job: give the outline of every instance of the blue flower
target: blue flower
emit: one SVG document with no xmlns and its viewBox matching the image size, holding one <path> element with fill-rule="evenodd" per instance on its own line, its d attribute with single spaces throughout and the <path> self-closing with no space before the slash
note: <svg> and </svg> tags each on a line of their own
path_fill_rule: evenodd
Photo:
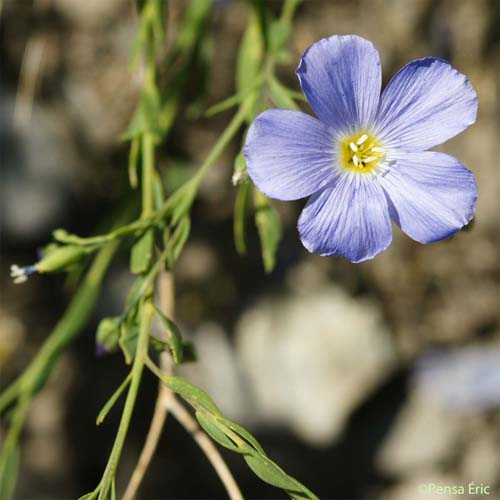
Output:
<svg viewBox="0 0 500 500">
<path fill-rule="evenodd" d="M 297 223 L 302 242 L 309 251 L 326 256 L 339 255 L 357 263 L 372 258 L 387 248 L 392 240 L 391 219 L 410 237 L 423 244 L 449 237 L 472 219 L 477 195 L 477 188 L 472 173 L 452 156 L 427 150 L 453 137 L 475 122 L 477 111 L 477 97 L 468 79 L 445 61 L 431 57 L 411 61 L 395 75 L 381 94 L 381 68 L 379 55 L 372 43 L 358 36 L 331 36 L 314 43 L 304 54 L 297 70 L 302 89 L 318 119 L 298 111 L 279 109 L 266 110 L 257 117 L 249 129 L 244 150 L 250 177 L 262 192 L 273 199 L 290 200 L 311 196 Z"/>
</svg>

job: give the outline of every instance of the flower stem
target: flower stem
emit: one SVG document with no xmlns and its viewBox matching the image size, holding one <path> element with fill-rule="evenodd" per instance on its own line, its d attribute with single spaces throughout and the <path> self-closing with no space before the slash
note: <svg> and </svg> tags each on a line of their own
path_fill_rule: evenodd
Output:
<svg viewBox="0 0 500 500">
<path fill-rule="evenodd" d="M 153 134 L 147 132 L 143 134 L 142 145 L 142 210 L 141 219 L 148 218 L 151 214 L 153 210 L 153 188 L 154 170 L 155 142 Z"/>
<path fill-rule="evenodd" d="M 93 309 L 99 293 L 100 285 L 113 256 L 117 249 L 119 242 L 115 242 L 103 248 L 96 257 L 85 278 L 64 314 L 31 363 L 21 376 L 4 391 L 0 398 L 0 406 L 2 410 L 15 399 L 19 399 L 17 405 L 13 410 L 10 429 L 5 439 L 0 457 L 0 473 L 4 468 L 16 446 L 33 397 L 43 387 L 53 368 L 62 350 L 81 332 Z"/>
<path fill-rule="evenodd" d="M 243 103 L 213 147 L 206 159 L 200 167 L 194 178 L 199 185 L 207 172 L 231 141 L 245 121 L 249 108 L 252 106 L 255 99 L 255 92 Z"/>
<path fill-rule="evenodd" d="M 147 353 L 151 323 L 154 313 L 154 306 L 148 297 L 141 308 L 142 313 L 136 354 L 134 360 L 131 372 L 132 378 L 128 392 L 119 426 L 113 447 L 100 484 L 98 487 L 100 489 L 98 500 L 105 500 L 111 487 L 116 471 L 125 440 L 132 415 L 141 379 L 144 366 L 144 361 Z"/>
<path fill-rule="evenodd" d="M 287 23 L 291 23 L 292 19 L 294 15 L 295 11 L 302 0 L 285 0 L 284 5 L 283 5 L 280 17 L 280 21 Z"/>
</svg>

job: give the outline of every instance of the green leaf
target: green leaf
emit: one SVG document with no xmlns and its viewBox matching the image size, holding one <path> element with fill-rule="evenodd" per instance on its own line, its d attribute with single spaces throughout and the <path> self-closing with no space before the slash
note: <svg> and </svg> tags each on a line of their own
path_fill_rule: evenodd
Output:
<svg viewBox="0 0 500 500">
<path fill-rule="evenodd" d="M 187 9 L 183 17 L 182 23 L 176 38 L 176 42 L 175 51 L 182 53 L 189 53 L 190 49 L 194 46 L 198 38 L 201 29 L 209 14 L 212 7 L 212 0 L 191 0 Z"/>
<path fill-rule="evenodd" d="M 287 44 L 291 33 L 291 24 L 280 20 L 276 20 L 271 23 L 269 33 L 269 49 L 272 54 L 279 59 L 283 59 L 283 52 L 286 51 Z"/>
<path fill-rule="evenodd" d="M 173 321 L 168 318 L 157 308 L 155 308 L 158 316 L 167 333 L 166 343 L 170 350 L 175 363 L 178 364 L 182 363 L 183 359 L 183 345 L 182 336 L 179 329 Z"/>
<path fill-rule="evenodd" d="M 233 185 L 236 186 L 245 182 L 249 178 L 247 170 L 246 158 L 245 157 L 242 150 L 241 150 L 236 157 L 234 163 L 234 168 L 233 172 L 232 181 Z"/>
<path fill-rule="evenodd" d="M 262 65 L 264 54 L 264 42 L 258 18 L 252 13 L 252 18 L 243 36 L 238 52 L 236 74 L 236 88 L 238 94 L 244 94 L 255 86 L 262 69 Z M 253 119 L 254 110 L 249 110 L 248 120 Z"/>
<path fill-rule="evenodd" d="M 131 250 L 130 269 L 133 274 L 141 274 L 148 270 L 150 265 L 153 254 L 153 241 L 154 235 L 152 229 L 149 229 L 135 242 Z"/>
<path fill-rule="evenodd" d="M 176 226 L 182 218 L 190 209 L 197 193 L 198 186 L 194 177 L 186 182 L 173 193 L 172 194 L 167 201 L 166 209 L 163 215 L 170 218 L 172 226 Z"/>
<path fill-rule="evenodd" d="M 298 499 L 302 498 L 317 499 L 317 497 L 304 486 L 296 480 L 287 474 L 275 463 L 266 457 L 259 454 L 249 454 L 244 456 L 244 458 L 251 470 L 262 480 L 267 483 L 287 491 L 290 497 Z"/>
<path fill-rule="evenodd" d="M 125 304 L 125 310 L 128 311 L 136 305 L 141 296 L 142 290 L 144 283 L 144 276 L 138 276 L 131 287 L 127 296 Z"/>
<path fill-rule="evenodd" d="M 215 115 L 221 112 L 229 109 L 235 106 L 241 102 L 243 98 L 243 94 L 236 94 L 212 106 L 205 111 L 205 116 L 210 117 Z"/>
<path fill-rule="evenodd" d="M 162 373 L 154 363 L 150 360 L 146 358 L 146 364 L 167 387 L 180 396 L 195 408 L 195 410 L 203 409 L 216 416 L 222 416 L 220 410 L 210 397 L 201 389 L 180 377 L 174 376 L 168 376 Z"/>
<path fill-rule="evenodd" d="M 159 93 L 156 87 L 146 86 L 143 91 L 139 103 L 129 126 L 121 138 L 123 140 L 131 140 L 138 136 L 146 133 L 150 133 L 156 136 L 161 135 L 162 130 L 160 124 L 160 120 L 161 102 Z"/>
<path fill-rule="evenodd" d="M 78 498 L 78 500 L 93 500 L 98 497 L 97 496 L 99 492 L 98 491 L 95 491 L 88 493 Z"/>
<path fill-rule="evenodd" d="M 9 456 L 8 456 L 0 469 L 0 500 L 12 500 L 14 494 L 18 472 L 20 455 L 18 446 L 15 446 Z"/>
<path fill-rule="evenodd" d="M 270 203 L 266 196 L 255 188 L 254 193 L 255 215 L 255 220 L 261 242 L 263 262 L 266 273 L 270 273 L 275 268 L 275 258 L 278 245 L 282 237 L 282 228 L 278 212 Z"/>
<path fill-rule="evenodd" d="M 138 178 L 137 173 L 139 153 L 141 144 L 140 136 L 138 136 L 133 138 L 130 146 L 128 166 L 128 170 L 130 186 L 134 189 L 138 187 Z"/>
<path fill-rule="evenodd" d="M 218 443 L 222 446 L 233 451 L 237 453 L 241 453 L 238 447 L 228 438 L 224 432 L 224 426 L 212 417 L 201 411 L 196 411 L 196 417 L 200 425 L 207 434 Z"/>
<path fill-rule="evenodd" d="M 191 227 L 189 215 L 184 217 L 176 228 L 169 241 L 169 250 L 170 248 L 168 262 L 170 269 L 179 256 L 189 236 Z"/>
<path fill-rule="evenodd" d="M 100 425 L 104 420 L 109 412 L 128 386 L 131 380 L 131 372 L 123 381 L 118 388 L 109 399 L 103 407 L 99 413 L 96 419 L 96 425 Z"/>
<path fill-rule="evenodd" d="M 121 326 L 120 333 L 119 345 L 124 355 L 126 364 L 131 364 L 136 350 L 137 346 L 139 331 L 139 325 L 137 319 L 137 315 L 129 315 L 126 320 L 122 322 Z"/>
<path fill-rule="evenodd" d="M 174 94 L 166 99 L 161 108 L 159 113 L 158 120 L 158 124 L 163 136 L 170 130 L 178 111 L 179 105 L 179 101 L 178 96 Z"/>
<path fill-rule="evenodd" d="M 235 432 L 252 446 L 256 451 L 264 456 L 267 456 L 264 450 L 257 440 L 255 439 L 253 435 L 244 428 L 238 424 L 230 420 L 223 417 L 218 417 L 216 420 L 228 428 Z"/>
<path fill-rule="evenodd" d="M 156 170 L 153 177 L 153 202 L 155 210 L 158 210 L 163 204 L 165 198 L 162 180 L 160 176 Z"/>
<path fill-rule="evenodd" d="M 119 339 L 120 335 L 120 317 L 107 317 L 102 319 L 99 323 L 96 334 L 96 344 L 105 350 L 105 352 L 111 352 L 115 350 L 118 344 Z"/>
<path fill-rule="evenodd" d="M 285 490 L 292 490 L 296 488 L 294 480 L 289 476 L 278 466 L 273 462 L 267 458 L 257 453 L 253 455 L 248 454 L 244 456 L 245 460 L 252 471 L 261 479 L 265 482 L 272 485 Z"/>
<path fill-rule="evenodd" d="M 182 378 L 174 376 L 170 376 L 168 383 L 169 388 L 178 394 L 196 409 L 202 408 L 220 417 L 221 412 L 211 398 L 201 389 Z"/>
<path fill-rule="evenodd" d="M 251 182 L 244 182 L 238 186 L 235 201 L 233 224 L 234 240 L 236 249 L 239 255 L 242 256 L 246 254 L 246 221 L 249 209 L 249 198 L 251 187 Z"/>
</svg>

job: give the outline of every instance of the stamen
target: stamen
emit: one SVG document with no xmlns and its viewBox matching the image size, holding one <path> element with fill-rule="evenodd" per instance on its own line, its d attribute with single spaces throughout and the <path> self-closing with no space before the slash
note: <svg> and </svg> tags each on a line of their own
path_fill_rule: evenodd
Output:
<svg viewBox="0 0 500 500">
<path fill-rule="evenodd" d="M 369 163 L 380 158 L 377 157 L 375 156 L 371 156 L 363 160 L 365 164 L 366 163 Z"/>
<path fill-rule="evenodd" d="M 353 161 L 356 167 L 360 166 L 359 165 L 359 160 L 357 155 L 354 155 L 353 157 Z"/>
<path fill-rule="evenodd" d="M 13 280 L 15 284 L 19 284 L 23 283 L 27 281 L 29 275 L 37 272 L 36 266 L 29 266 L 21 267 L 15 264 L 10 267 L 10 271 L 11 269 L 10 275 Z"/>
<path fill-rule="evenodd" d="M 367 134 L 363 134 L 356 142 L 357 145 L 361 145 L 368 139 L 368 135 Z"/>
<path fill-rule="evenodd" d="M 371 151 L 374 152 L 380 153 L 384 153 L 384 149 L 380 147 L 375 147 L 371 148 Z"/>
<path fill-rule="evenodd" d="M 355 142 L 350 142 L 349 146 L 353 152 L 357 152 L 358 150 L 357 146 L 353 143 Z"/>
</svg>

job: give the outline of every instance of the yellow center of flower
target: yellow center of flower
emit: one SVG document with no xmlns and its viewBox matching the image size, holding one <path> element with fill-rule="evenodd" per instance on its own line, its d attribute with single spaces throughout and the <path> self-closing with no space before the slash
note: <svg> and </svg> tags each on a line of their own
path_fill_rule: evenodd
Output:
<svg viewBox="0 0 500 500">
<path fill-rule="evenodd" d="M 385 157 L 385 152 L 380 143 L 373 135 L 366 131 L 361 131 L 340 141 L 340 156 L 342 165 L 345 169 L 360 173 L 371 173 Z"/>
</svg>

